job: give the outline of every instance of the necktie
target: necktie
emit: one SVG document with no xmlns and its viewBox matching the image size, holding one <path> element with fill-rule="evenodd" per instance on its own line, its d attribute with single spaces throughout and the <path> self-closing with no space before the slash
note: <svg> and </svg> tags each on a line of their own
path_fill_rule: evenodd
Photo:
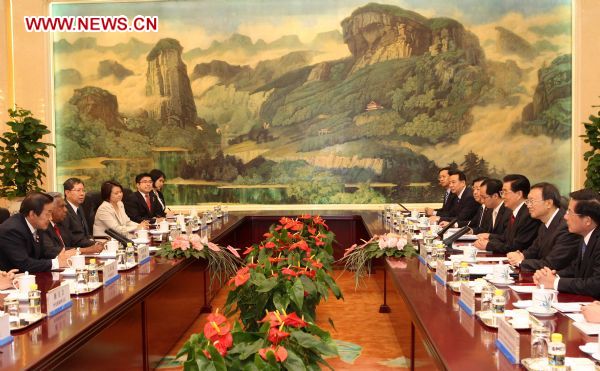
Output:
<svg viewBox="0 0 600 371">
<path fill-rule="evenodd" d="M 513 226 L 515 221 L 515 218 L 514 214 L 511 214 L 509 222 L 510 227 L 511 226 Z"/>
<path fill-rule="evenodd" d="M 586 251 L 587 245 L 583 240 L 581 248 L 581 259 L 583 260 L 584 255 Z"/>
<path fill-rule="evenodd" d="M 37 232 L 37 229 L 34 233 L 33 231 L 33 236 L 34 240 L 38 245 L 39 243 L 39 236 Z"/>
<path fill-rule="evenodd" d="M 482 222 L 484 214 L 486 210 L 485 211 L 485 206 L 482 206 L 481 209 L 481 213 L 477 227 L 481 227 Z"/>
<path fill-rule="evenodd" d="M 444 202 L 443 200 L 444 205 L 445 205 L 449 196 L 449 193 L 451 193 L 447 190 L 444 195 Z"/>
<path fill-rule="evenodd" d="M 56 233 L 60 240 L 62 246 L 60 247 L 65 247 L 65 244 L 59 229 L 58 227 L 59 226 L 55 224 L 54 227 L 54 229 Z"/>
<path fill-rule="evenodd" d="M 149 194 L 145 194 L 145 198 L 148 209 L 150 213 L 152 213 L 152 209 L 151 205 L 150 198 Z"/>
</svg>

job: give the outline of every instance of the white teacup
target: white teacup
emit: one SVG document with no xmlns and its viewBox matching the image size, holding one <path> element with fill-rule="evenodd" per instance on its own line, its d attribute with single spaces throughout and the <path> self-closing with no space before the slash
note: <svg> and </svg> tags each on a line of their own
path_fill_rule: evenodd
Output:
<svg viewBox="0 0 600 371">
<path fill-rule="evenodd" d="M 27 272 L 24 272 L 26 273 L 16 275 L 12 283 L 14 287 L 14 288 L 18 289 L 21 294 L 28 294 L 30 290 L 31 285 L 36 283 L 36 279 L 35 275 L 31 275 Z"/>
<path fill-rule="evenodd" d="M 517 309 L 512 311 L 512 323 L 513 327 L 527 327 L 529 324 L 529 314 L 527 310 L 521 309 Z"/>
<path fill-rule="evenodd" d="M 138 239 L 145 240 L 147 241 L 148 239 L 149 234 L 148 230 L 144 230 L 146 229 L 142 230 L 138 230 L 136 233 Z"/>
<path fill-rule="evenodd" d="M 542 288 L 533 290 L 532 299 L 533 305 L 537 307 L 541 307 L 547 311 L 550 311 L 552 304 L 557 301 L 557 291 L 552 289 L 540 289 Z"/>
<path fill-rule="evenodd" d="M 106 250 L 113 253 L 117 251 L 119 246 L 119 242 L 116 240 L 111 240 L 106 243 Z"/>
<path fill-rule="evenodd" d="M 464 256 L 467 261 L 476 261 L 477 251 L 478 249 L 470 244 L 463 247 L 463 252 Z"/>
<path fill-rule="evenodd" d="M 77 269 L 84 268 L 85 266 L 85 256 L 83 255 L 74 255 L 67 259 L 67 263 L 70 268 Z"/>
<path fill-rule="evenodd" d="M 159 223 L 159 231 L 162 232 L 167 233 L 169 230 L 169 222 L 165 220 L 164 220 Z"/>
<path fill-rule="evenodd" d="M 508 281 L 510 276 L 509 275 L 509 266 L 507 265 L 502 264 L 498 264 L 493 267 L 493 278 L 499 281 Z"/>
</svg>

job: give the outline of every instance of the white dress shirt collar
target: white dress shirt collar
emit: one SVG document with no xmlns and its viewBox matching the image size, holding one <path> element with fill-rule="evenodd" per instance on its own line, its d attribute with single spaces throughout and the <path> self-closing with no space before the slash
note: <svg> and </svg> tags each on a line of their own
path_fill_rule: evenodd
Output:
<svg viewBox="0 0 600 371">
<path fill-rule="evenodd" d="M 586 245 L 587 246 L 591 237 L 591 236 L 595 230 L 596 228 L 594 229 L 587 234 L 584 238 L 584 242 Z"/>
<path fill-rule="evenodd" d="M 515 210 L 513 210 L 513 215 L 516 219 L 518 213 L 523 206 L 525 202 L 523 201 L 520 205 L 515 208 Z"/>
<path fill-rule="evenodd" d="M 559 210 L 558 207 L 549 219 L 545 224 L 546 228 L 549 228 L 550 226 L 550 225 L 556 216 Z"/>
</svg>

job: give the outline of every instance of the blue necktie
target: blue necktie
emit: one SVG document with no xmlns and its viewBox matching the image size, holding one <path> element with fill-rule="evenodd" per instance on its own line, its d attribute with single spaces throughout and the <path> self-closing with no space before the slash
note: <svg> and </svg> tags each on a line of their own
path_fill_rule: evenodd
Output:
<svg viewBox="0 0 600 371">
<path fill-rule="evenodd" d="M 586 251 L 587 246 L 585 242 L 582 242 L 581 251 L 581 258 L 583 261 L 583 257 Z"/>
</svg>

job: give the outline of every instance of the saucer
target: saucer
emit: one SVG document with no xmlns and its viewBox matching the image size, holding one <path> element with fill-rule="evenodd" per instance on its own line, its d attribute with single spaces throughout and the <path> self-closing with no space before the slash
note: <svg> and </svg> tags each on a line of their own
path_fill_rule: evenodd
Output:
<svg viewBox="0 0 600 371">
<path fill-rule="evenodd" d="M 533 301 L 531 300 L 518 300 L 520 301 L 513 302 L 512 305 L 516 308 L 525 309 L 532 306 L 533 305 Z"/>
<path fill-rule="evenodd" d="M 150 230 L 149 233 L 153 235 L 157 235 L 169 233 L 168 229 L 167 231 L 163 231 L 156 229 L 154 230 Z"/>
<path fill-rule="evenodd" d="M 66 269 L 59 273 L 63 276 L 75 276 L 76 274 L 76 273 L 75 269 L 71 268 L 66 268 Z"/>
<path fill-rule="evenodd" d="M 491 283 L 498 286 L 507 286 L 512 284 L 516 281 L 515 280 L 511 278 L 511 279 L 504 281 L 503 279 L 502 281 L 498 280 L 495 278 L 486 276 L 486 278 L 485 279 L 489 281 Z"/>
<path fill-rule="evenodd" d="M 15 291 L 8 295 L 7 298 L 15 298 L 19 300 L 20 302 L 29 301 L 29 298 L 28 293 L 26 293 L 24 294 L 19 291 Z"/>
<path fill-rule="evenodd" d="M 550 308 L 550 310 L 545 310 L 544 308 L 537 306 L 533 306 L 528 308 L 527 307 L 527 311 L 535 316 L 541 317 L 545 317 L 552 316 L 558 312 L 555 308 Z"/>
<path fill-rule="evenodd" d="M 580 345 L 579 348 L 582 352 L 589 354 L 593 354 L 597 352 L 598 348 L 598 343 L 596 342 L 589 342 L 584 345 Z"/>
<path fill-rule="evenodd" d="M 523 324 L 523 323 L 517 325 L 515 324 L 513 319 L 512 318 L 508 320 L 508 322 L 513 328 L 518 330 L 525 329 L 529 329 L 531 326 L 531 321 L 528 320 L 527 323 Z"/>
<path fill-rule="evenodd" d="M 596 360 L 600 361 L 600 353 L 596 352 L 591 355 L 591 356 Z"/>
<path fill-rule="evenodd" d="M 132 241 L 136 244 L 147 244 L 151 242 L 149 241 L 151 240 L 142 238 L 138 238 L 136 239 L 132 239 Z"/>
<path fill-rule="evenodd" d="M 116 250 L 115 252 L 111 252 L 107 250 L 104 250 L 98 254 L 97 257 L 100 258 L 115 259 L 116 257 Z"/>
</svg>

